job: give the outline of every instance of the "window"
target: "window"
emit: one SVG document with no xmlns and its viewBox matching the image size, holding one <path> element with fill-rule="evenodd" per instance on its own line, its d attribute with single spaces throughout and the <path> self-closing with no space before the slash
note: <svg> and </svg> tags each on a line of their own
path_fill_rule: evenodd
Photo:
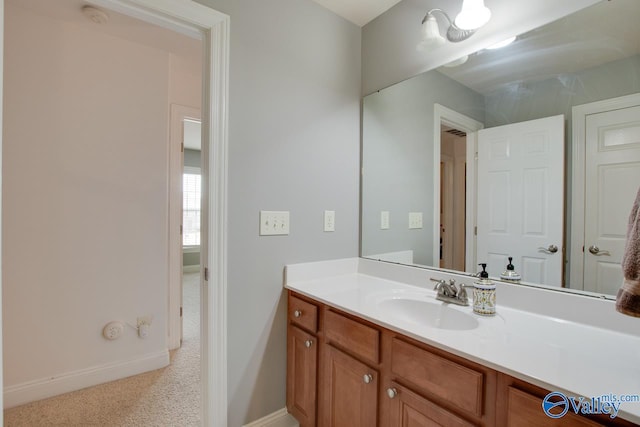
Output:
<svg viewBox="0 0 640 427">
<path fill-rule="evenodd" d="M 193 168 L 185 167 L 183 178 L 183 247 L 200 246 L 200 220 L 201 198 L 201 177 L 199 168 Z"/>
</svg>

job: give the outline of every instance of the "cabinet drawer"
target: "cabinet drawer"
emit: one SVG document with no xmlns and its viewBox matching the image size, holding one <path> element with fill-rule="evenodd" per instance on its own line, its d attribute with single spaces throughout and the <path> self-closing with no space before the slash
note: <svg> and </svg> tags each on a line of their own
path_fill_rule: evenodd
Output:
<svg viewBox="0 0 640 427">
<path fill-rule="evenodd" d="M 327 310 L 324 317 L 324 327 L 326 339 L 346 349 L 354 355 L 372 362 L 375 364 L 379 363 L 379 354 L 380 332 L 375 329 L 331 311 Z"/>
<path fill-rule="evenodd" d="M 555 427 L 559 426 L 576 427 L 594 427 L 601 426 L 601 424 L 575 414 L 571 412 L 567 412 L 563 417 L 556 419 L 551 418 L 546 415 L 542 408 L 542 399 L 513 387 L 508 387 L 507 412 L 507 426 L 536 427 Z"/>
<path fill-rule="evenodd" d="M 289 296 L 288 317 L 289 321 L 311 332 L 315 333 L 317 332 L 318 312 L 317 306 L 311 303 L 305 301 L 291 294 Z"/>
<path fill-rule="evenodd" d="M 484 373 L 466 367 L 440 356 L 418 347 L 394 338 L 392 344 L 391 367 L 392 373 L 416 385 L 428 394 L 442 399 L 450 404 L 478 417 L 482 416 L 483 408 Z"/>
</svg>

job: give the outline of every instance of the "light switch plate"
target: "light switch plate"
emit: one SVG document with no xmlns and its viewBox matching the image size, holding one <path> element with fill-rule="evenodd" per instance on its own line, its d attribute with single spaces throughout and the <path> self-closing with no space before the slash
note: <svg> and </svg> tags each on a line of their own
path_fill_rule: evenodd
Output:
<svg viewBox="0 0 640 427">
<path fill-rule="evenodd" d="M 419 229 L 423 228 L 423 213 L 421 212 L 409 212 L 409 229 Z"/>
<path fill-rule="evenodd" d="M 289 217 L 290 219 L 289 211 L 260 211 L 260 224 L 259 233 L 261 236 L 278 235 L 289 235 Z"/>
<path fill-rule="evenodd" d="M 324 231 L 327 232 L 334 232 L 335 230 L 335 211 L 325 210 L 324 213 Z"/>
<path fill-rule="evenodd" d="M 390 228 L 390 218 L 389 211 L 381 211 L 380 218 L 380 229 L 385 230 Z"/>
</svg>

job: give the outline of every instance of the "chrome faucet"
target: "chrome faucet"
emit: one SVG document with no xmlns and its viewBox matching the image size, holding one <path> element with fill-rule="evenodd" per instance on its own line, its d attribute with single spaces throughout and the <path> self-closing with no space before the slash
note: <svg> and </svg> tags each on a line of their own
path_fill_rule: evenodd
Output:
<svg viewBox="0 0 640 427">
<path fill-rule="evenodd" d="M 466 289 L 464 284 L 460 284 L 460 291 L 456 286 L 455 279 L 450 279 L 448 283 L 445 279 L 438 279 L 430 278 L 431 281 L 437 282 L 434 288 L 437 293 L 436 299 L 445 302 L 465 306 L 469 305 Z"/>
</svg>

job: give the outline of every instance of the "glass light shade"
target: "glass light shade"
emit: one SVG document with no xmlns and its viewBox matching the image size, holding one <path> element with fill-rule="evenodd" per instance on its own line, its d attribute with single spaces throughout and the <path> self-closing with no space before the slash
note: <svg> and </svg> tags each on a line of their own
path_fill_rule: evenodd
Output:
<svg viewBox="0 0 640 427">
<path fill-rule="evenodd" d="M 438 24 L 435 18 L 432 14 L 429 14 L 426 19 L 422 26 L 422 41 L 418 44 L 417 49 L 419 50 L 423 50 L 426 48 L 438 46 L 444 44 L 446 41 L 444 37 L 440 33 Z"/>
<path fill-rule="evenodd" d="M 464 30 L 474 30 L 480 28 L 488 22 L 491 16 L 491 12 L 484 4 L 484 0 L 463 0 L 462 9 L 460 13 L 455 18 L 454 22 L 457 27 Z"/>
</svg>

